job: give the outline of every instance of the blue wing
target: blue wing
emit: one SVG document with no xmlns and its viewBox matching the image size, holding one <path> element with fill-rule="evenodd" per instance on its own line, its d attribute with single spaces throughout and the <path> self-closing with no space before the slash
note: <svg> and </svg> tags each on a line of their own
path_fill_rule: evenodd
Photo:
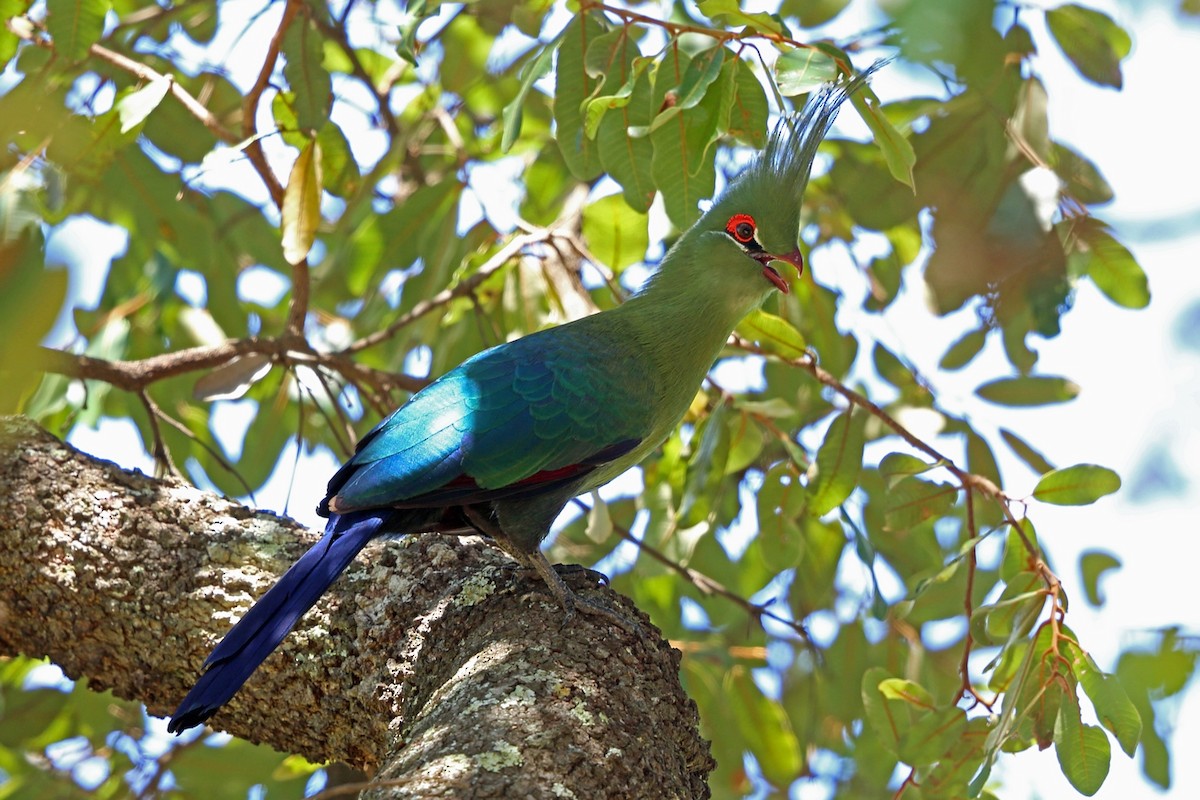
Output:
<svg viewBox="0 0 1200 800">
<path fill-rule="evenodd" d="M 654 387 L 652 380 L 630 363 L 628 353 L 597 338 L 577 323 L 533 335 L 484 351 L 433 382 L 363 438 L 355 454 L 332 479 L 322 509 L 342 512 L 366 508 L 440 506 L 496 500 L 561 486 L 632 451 L 647 435 Z"/>
</svg>

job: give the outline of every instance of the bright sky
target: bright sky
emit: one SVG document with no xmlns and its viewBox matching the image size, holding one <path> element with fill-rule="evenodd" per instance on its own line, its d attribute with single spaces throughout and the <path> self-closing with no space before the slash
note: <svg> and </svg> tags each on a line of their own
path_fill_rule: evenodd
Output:
<svg viewBox="0 0 1200 800">
<path fill-rule="evenodd" d="M 1193 634 L 1200 630 L 1200 612 L 1193 598 L 1196 510 L 1200 505 L 1200 243 L 1200 149 L 1194 145 L 1199 114 L 1192 93 L 1179 90 L 1193 70 L 1187 59 L 1200 50 L 1200 21 L 1180 21 L 1167 1 L 1133 9 L 1104 0 L 1086 2 L 1108 11 L 1134 35 L 1134 51 L 1124 66 L 1125 91 L 1104 90 L 1082 81 L 1040 29 L 1040 14 L 1026 13 L 1041 50 L 1035 66 L 1049 90 L 1051 133 L 1099 163 L 1116 192 L 1116 201 L 1096 213 L 1113 224 L 1149 274 L 1153 301 L 1147 310 L 1135 312 L 1115 307 L 1088 283 L 1082 283 L 1059 338 L 1032 345 L 1040 352 L 1039 373 L 1067 375 L 1083 387 L 1078 400 L 1060 407 L 1021 411 L 992 406 L 973 397 L 973 388 L 996 371 L 1003 357 L 994 341 L 977 363 L 958 373 L 939 373 L 937 359 L 964 328 L 960 317 L 930 322 L 918 292 L 908 292 L 882 321 L 857 311 L 859 287 L 832 252 L 812 258 L 814 275 L 847 291 L 839 324 L 872 332 L 932 379 L 942 406 L 967 413 L 985 430 L 1008 426 L 1036 445 L 1059 467 L 1088 461 L 1112 467 L 1124 477 L 1126 491 L 1080 510 L 1031 504 L 1030 513 L 1073 602 L 1067 620 L 1103 667 L 1111 670 L 1120 647 L 1143 640 L 1141 631 L 1178 623 Z M 92 222 L 52 238 L 49 252 L 72 264 L 72 291 L 83 305 L 94 305 L 110 254 L 121 246 L 122 237 Z M 292 516 L 316 526 L 312 506 L 337 463 L 329 452 L 305 458 L 293 474 L 290 453 L 257 499 L 263 508 L 283 509 L 290 490 Z M 1200 696 L 1193 690 L 1177 713 L 1162 713 L 1160 719 L 1173 720 L 1174 786 L 1164 797 L 1200 798 Z M 1073 797 L 1051 750 L 1001 759 L 999 771 L 1008 797 Z M 150 457 L 129 447 L 131 426 L 105 422 L 98 431 L 76 430 L 70 440 L 82 450 L 150 471 Z M 1078 569 L 1079 552 L 1098 547 L 1117 553 L 1125 565 L 1102 584 L 1109 604 L 1097 612 L 1084 601 Z M 1137 765 L 1114 747 L 1112 772 L 1097 797 L 1111 800 L 1151 796 Z M 1010 494 L 1022 495 L 1032 489 L 1035 477 L 996 445 Z M 246 404 L 225 403 L 217 426 L 237 440 L 252 411 Z M 883 70 L 873 83 L 884 100 L 913 93 L 903 77 Z M 1182 479 L 1180 492 L 1156 494 L 1143 479 L 1152 466 Z M 833 24 L 834 33 L 862 30 L 862 18 L 848 15 Z M 1158 220 L 1174 220 L 1174 225 L 1150 229 Z"/>
</svg>

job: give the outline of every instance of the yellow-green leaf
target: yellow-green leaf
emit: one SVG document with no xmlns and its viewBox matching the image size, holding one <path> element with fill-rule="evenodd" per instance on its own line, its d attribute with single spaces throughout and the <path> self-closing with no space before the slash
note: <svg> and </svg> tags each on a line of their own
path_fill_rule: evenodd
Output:
<svg viewBox="0 0 1200 800">
<path fill-rule="evenodd" d="M 864 86 L 850 97 L 852 103 L 872 132 L 892 176 L 898 181 L 915 190 L 913 170 L 916 160 L 915 152 L 911 143 L 900 132 L 880 109 L 878 99 L 869 86 Z"/>
<path fill-rule="evenodd" d="M 830 55 L 814 47 L 789 50 L 783 54 L 776 60 L 775 71 L 776 84 L 781 94 L 791 96 L 805 94 L 836 79 L 839 73 L 838 64 Z"/>
<path fill-rule="evenodd" d="M 548 73 L 552 66 L 556 45 L 545 45 L 540 53 L 525 65 L 522 71 L 518 93 L 502 112 L 503 128 L 501 143 L 501 151 L 508 153 L 520 132 L 523 119 L 523 108 L 533 84 Z"/>
<path fill-rule="evenodd" d="M 559 48 L 556 69 L 556 92 L 554 104 L 554 117 L 557 127 L 556 138 L 564 160 L 573 175 L 580 180 L 591 180 L 602 172 L 595 142 L 584 135 L 583 103 L 601 84 L 603 79 L 590 76 L 585 67 L 585 59 L 588 48 L 593 41 L 606 33 L 606 28 L 594 14 L 580 14 L 575 17 L 562 34 L 562 43 Z"/>
<path fill-rule="evenodd" d="M 283 71 L 292 93 L 294 112 L 300 130 L 313 131 L 320 129 L 328 119 L 332 98 L 331 78 L 323 65 L 323 48 L 321 34 L 307 16 L 301 16 L 288 27 L 283 40 L 282 49 L 286 60 Z"/>
<path fill-rule="evenodd" d="M 281 216 L 283 257 L 291 264 L 298 264 L 306 257 L 314 241 L 320 220 L 321 179 L 320 174 L 320 147 L 314 139 L 304 147 L 292 168 L 285 191 Z"/>
<path fill-rule="evenodd" d="M 756 308 L 737 327 L 738 334 L 759 344 L 762 349 L 786 359 L 795 359 L 806 355 L 806 343 L 802 334 L 784 318 Z"/>
<path fill-rule="evenodd" d="M 1079 386 L 1065 378 L 1050 376 L 1020 376 L 1022 377 L 997 379 L 984 384 L 976 389 L 976 394 L 985 400 L 1002 405 L 1024 407 L 1066 402 L 1074 399 L 1079 394 Z"/>
<path fill-rule="evenodd" d="M 98 42 L 103 33 L 104 17 L 110 5 L 106 0 L 46 0 L 46 27 L 53 41 L 55 53 L 73 62 L 86 58 L 92 45 Z"/>
<path fill-rule="evenodd" d="M 954 484 L 925 480 L 910 476 L 900 480 L 888 492 L 885 513 L 885 530 L 896 532 L 908 529 L 921 523 L 948 513 L 957 496 L 958 489 Z"/>
<path fill-rule="evenodd" d="M 1107 735 L 1099 727 L 1081 723 L 1079 704 L 1071 693 L 1065 693 L 1058 710 L 1053 739 L 1059 763 L 1064 775 L 1076 790 L 1087 796 L 1095 794 L 1103 783 L 1109 771 L 1111 751 Z"/>
<path fill-rule="evenodd" d="M 939 368 L 947 370 L 957 370 L 967 365 L 984 348 L 988 331 L 987 328 L 979 328 L 965 334 L 946 351 L 939 362 Z"/>
<path fill-rule="evenodd" d="M 908 476 L 921 474 L 934 468 L 938 465 L 931 464 L 918 457 L 909 454 L 892 452 L 885 456 L 881 461 L 878 468 L 879 473 L 887 480 L 889 486 Z"/>
<path fill-rule="evenodd" d="M 858 475 L 862 465 L 865 414 L 856 419 L 851 410 L 846 410 L 834 419 L 817 454 L 816 462 L 818 470 L 814 486 L 810 487 L 811 498 L 809 508 L 814 515 L 821 516 L 837 507 L 847 499 L 857 484 Z"/>
<path fill-rule="evenodd" d="M 1105 496 L 1118 490 L 1121 485 L 1120 477 L 1112 470 L 1101 466 L 1088 464 L 1080 464 L 1049 472 L 1040 479 L 1033 493 L 1035 498 L 1044 502 L 1057 505 L 1088 505 Z"/>
<path fill-rule="evenodd" d="M 1053 170 L 1065 184 L 1066 191 L 1079 202 L 1090 205 L 1107 203 L 1113 199 L 1114 192 L 1098 168 L 1091 160 L 1064 144 L 1055 142 L 1051 149 Z"/>
<path fill-rule="evenodd" d="M 1121 61 L 1130 54 L 1132 42 L 1128 33 L 1103 12 L 1073 4 L 1065 4 L 1046 12 L 1047 27 L 1058 45 L 1083 77 L 1095 83 L 1120 89 L 1122 85 Z"/>
<path fill-rule="evenodd" d="M 1052 471 L 1054 467 L 1043 455 L 1018 435 L 1002 427 L 999 432 L 1002 438 L 1012 451 L 1035 472 L 1040 475 Z"/>
<path fill-rule="evenodd" d="M 651 108 L 665 108 L 650 125 L 649 136 L 653 149 L 651 172 L 655 184 L 660 192 L 669 218 L 680 230 L 689 227 L 700 215 L 698 204 L 703 199 L 711 197 L 715 186 L 715 167 L 708 151 L 718 134 L 717 125 L 720 116 L 717 109 L 723 99 L 723 81 L 719 80 L 705 92 L 699 104 L 682 110 L 672 104 L 677 103 L 682 77 L 688 74 L 692 58 L 678 46 L 670 46 L 664 60 L 656 66 Z"/>
<path fill-rule="evenodd" d="M 1080 555 L 1080 570 L 1088 603 L 1100 608 L 1104 603 L 1104 596 L 1100 589 L 1100 581 L 1104 574 L 1111 570 L 1119 568 L 1122 564 L 1121 560 L 1109 552 L 1098 550 L 1090 550 Z"/>
<path fill-rule="evenodd" d="M 696 4 L 702 14 L 729 27 L 741 25 L 757 31 L 785 36 L 790 34 L 777 16 L 762 12 L 747 12 L 742 10 L 738 0 L 701 0 Z"/>
<path fill-rule="evenodd" d="M 634 210 L 620 195 L 608 195 L 586 206 L 582 218 L 582 231 L 589 250 L 604 264 L 619 272 L 629 265 L 639 262 L 644 258 L 649 242 L 647 215 Z"/>
<path fill-rule="evenodd" d="M 1100 722 L 1113 733 L 1124 752 L 1132 758 L 1141 737 L 1142 723 L 1140 715 L 1121 683 L 1115 676 L 1104 673 L 1096 664 L 1089 654 L 1076 650 L 1073 664 L 1082 688 L 1091 701 Z"/>
<path fill-rule="evenodd" d="M 1131 252 L 1102 226 L 1085 222 L 1074 227 L 1078 234 L 1074 248 L 1070 254 L 1072 271 L 1078 274 L 1086 274 L 1109 299 L 1122 307 L 1138 309 L 1146 307 L 1150 300 L 1150 295 L 1147 276 Z"/>
</svg>

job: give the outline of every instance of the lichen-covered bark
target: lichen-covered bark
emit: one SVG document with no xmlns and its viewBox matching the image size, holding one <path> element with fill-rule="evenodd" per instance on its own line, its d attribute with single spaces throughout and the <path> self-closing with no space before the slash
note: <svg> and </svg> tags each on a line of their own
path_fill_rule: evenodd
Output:
<svg viewBox="0 0 1200 800">
<path fill-rule="evenodd" d="M 563 613 L 537 581 L 477 540 L 421 536 L 371 546 L 212 723 L 217 728 L 319 761 L 341 760 L 377 773 L 373 794 L 409 797 L 704 797 L 713 761 L 697 731 L 696 708 L 679 687 L 678 656 L 626 599 L 606 589 L 590 589 L 643 625 L 637 636 L 580 614 L 565 624 Z M 256 511 L 175 481 L 155 480 L 80 453 L 20 418 L 0 418 L 0 653 L 51 657 L 72 677 L 88 677 L 91 686 L 145 702 L 152 713 L 168 714 L 192 682 L 208 650 L 230 625 L 308 546 L 315 535 L 287 519 Z"/>
</svg>

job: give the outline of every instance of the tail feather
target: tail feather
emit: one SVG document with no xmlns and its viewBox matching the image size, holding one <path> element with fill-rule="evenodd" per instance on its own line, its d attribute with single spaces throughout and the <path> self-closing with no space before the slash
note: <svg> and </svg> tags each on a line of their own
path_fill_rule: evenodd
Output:
<svg viewBox="0 0 1200 800">
<path fill-rule="evenodd" d="M 176 733 L 203 723 L 233 696 L 256 669 L 287 635 L 299 619 L 321 596 L 369 541 L 379 535 L 390 514 L 386 510 L 331 516 L 321 540 L 302 556 L 229 632 L 205 661 L 205 672 L 177 708 L 168 725 L 168 732 Z"/>
</svg>

